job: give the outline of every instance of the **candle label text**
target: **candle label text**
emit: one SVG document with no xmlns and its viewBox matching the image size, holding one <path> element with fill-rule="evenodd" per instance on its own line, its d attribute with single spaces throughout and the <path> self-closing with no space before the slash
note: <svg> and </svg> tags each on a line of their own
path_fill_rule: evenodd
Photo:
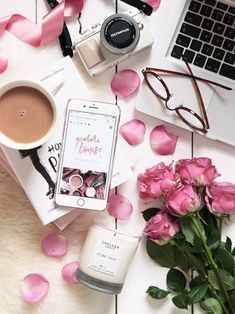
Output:
<svg viewBox="0 0 235 314">
<path fill-rule="evenodd" d="M 104 273 L 107 274 L 115 276 L 116 273 L 118 268 L 120 259 L 122 254 L 122 244 L 118 239 L 114 239 L 106 238 L 102 237 L 101 239 L 97 239 L 97 240 L 94 247 L 93 253 L 90 259 L 88 266 L 99 271 Z"/>
</svg>

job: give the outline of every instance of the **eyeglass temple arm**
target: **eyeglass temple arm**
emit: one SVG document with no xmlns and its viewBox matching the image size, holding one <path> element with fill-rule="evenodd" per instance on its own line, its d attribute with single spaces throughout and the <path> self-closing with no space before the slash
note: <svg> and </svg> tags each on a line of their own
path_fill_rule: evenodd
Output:
<svg viewBox="0 0 235 314">
<path fill-rule="evenodd" d="M 162 73 L 178 75 L 191 78 L 193 77 L 198 80 L 201 81 L 212 84 L 227 90 L 232 90 L 232 88 L 223 85 L 209 80 L 205 79 L 189 74 L 175 71 L 162 69 L 158 68 L 153 68 L 147 67 L 146 66 L 145 71 L 162 72 Z"/>
<path fill-rule="evenodd" d="M 204 102 L 198 85 L 194 75 L 188 63 L 186 61 L 185 63 L 187 68 L 190 74 L 195 88 L 198 94 L 200 107 L 205 121 L 206 127 L 208 129 L 210 128 L 208 119 L 207 114 L 205 108 Z"/>
</svg>

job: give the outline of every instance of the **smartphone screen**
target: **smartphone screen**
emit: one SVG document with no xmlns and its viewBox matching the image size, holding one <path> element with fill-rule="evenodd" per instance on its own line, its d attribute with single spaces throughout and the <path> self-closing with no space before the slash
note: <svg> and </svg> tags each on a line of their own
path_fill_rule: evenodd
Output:
<svg viewBox="0 0 235 314">
<path fill-rule="evenodd" d="M 61 163 L 57 187 L 57 193 L 69 197 L 77 197 L 97 199 L 103 200 L 106 199 L 109 191 L 109 183 L 111 179 L 111 164 L 113 152 L 115 144 L 117 124 L 118 117 L 111 114 L 107 114 L 73 110 L 69 109 L 67 113 L 67 119 L 64 132 L 64 141 L 62 147 Z"/>
</svg>

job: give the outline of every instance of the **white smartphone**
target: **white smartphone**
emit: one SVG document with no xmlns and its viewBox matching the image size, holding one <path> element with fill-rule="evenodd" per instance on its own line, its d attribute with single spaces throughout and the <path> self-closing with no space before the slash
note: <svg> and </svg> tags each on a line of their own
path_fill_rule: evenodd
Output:
<svg viewBox="0 0 235 314">
<path fill-rule="evenodd" d="M 66 114 L 63 137 L 56 190 L 55 196 L 55 200 L 58 205 L 95 210 L 102 210 L 106 209 L 110 186 L 117 135 L 120 111 L 118 106 L 113 104 L 94 101 L 72 99 L 68 103 Z"/>
</svg>

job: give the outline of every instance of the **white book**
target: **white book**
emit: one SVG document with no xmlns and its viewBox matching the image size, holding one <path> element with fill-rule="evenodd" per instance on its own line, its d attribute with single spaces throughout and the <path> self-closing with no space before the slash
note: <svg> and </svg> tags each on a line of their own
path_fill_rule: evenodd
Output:
<svg viewBox="0 0 235 314">
<path fill-rule="evenodd" d="M 41 221 L 44 225 L 56 220 L 66 214 L 70 212 L 73 208 L 58 206 L 55 204 L 53 195 L 57 177 L 57 170 L 59 159 L 64 121 L 66 107 L 69 99 L 77 98 L 86 99 L 90 99 L 87 88 L 77 70 L 74 64 L 70 58 L 66 57 L 49 66 L 43 71 L 35 76 L 28 78 L 41 82 L 44 86 L 51 85 L 51 81 L 63 81 L 63 85 L 54 97 L 57 105 L 58 118 L 56 124 L 56 129 L 54 133 L 47 142 L 38 148 L 29 150 L 21 151 L 1 146 L 9 164 L 13 170 L 16 176 L 26 193 L 31 203 L 38 215 Z M 113 175 L 111 186 L 112 188 L 122 183 L 130 178 L 133 174 L 130 165 L 123 155 L 118 143 L 114 164 Z"/>
<path fill-rule="evenodd" d="M 58 118 L 56 124 L 56 128 L 54 133 L 47 142 L 40 147 L 35 149 L 21 151 L 1 146 L 4 153 L 10 165 L 14 171 L 18 180 L 25 191 L 31 203 L 43 224 L 47 224 L 57 219 L 72 210 L 72 208 L 58 206 L 55 204 L 53 195 L 56 181 L 56 175 L 59 158 L 65 113 L 67 103 L 69 98 L 84 98 L 88 97 L 87 89 L 75 66 L 68 56 L 54 63 L 38 74 L 29 78 L 41 82 L 45 87 L 55 81 L 63 81 L 63 85 L 54 97 L 56 102 Z"/>
</svg>

